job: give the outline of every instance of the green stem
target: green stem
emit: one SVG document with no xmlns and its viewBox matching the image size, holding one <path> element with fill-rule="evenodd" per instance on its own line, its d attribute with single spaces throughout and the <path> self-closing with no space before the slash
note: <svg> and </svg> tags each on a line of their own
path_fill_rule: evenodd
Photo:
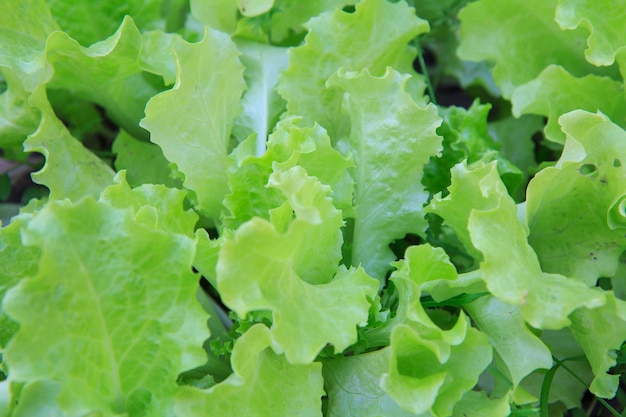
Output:
<svg viewBox="0 0 626 417">
<path fill-rule="evenodd" d="M 624 415 L 620 413 L 608 403 L 605 399 L 596 397 L 597 401 L 601 403 L 610 413 L 617 417 L 623 417 Z M 563 362 L 565 361 L 559 361 L 555 358 L 557 360 L 557 364 L 561 366 L 576 379 L 584 385 L 588 385 L 573 371 L 566 365 Z"/>
<path fill-rule="evenodd" d="M 540 394 L 540 401 L 541 417 L 549 417 L 549 396 L 552 382 L 555 374 L 559 367 L 561 366 L 562 362 L 558 361 L 546 374 L 543 381 Z"/>
<path fill-rule="evenodd" d="M 429 75 L 425 61 L 423 56 L 423 52 L 421 46 L 416 38 L 412 41 L 417 50 L 418 56 L 418 61 L 423 75 L 424 75 L 427 86 L 428 92 L 430 99 L 433 104 L 437 105 L 434 89 Z"/>
<path fill-rule="evenodd" d="M 568 358 L 561 360 L 553 356 L 553 360 L 557 363 L 547 372 L 542 385 L 540 399 L 541 417 L 549 417 L 548 407 L 550 387 L 555 374 L 559 367 L 561 367 L 565 370 L 577 380 L 586 387 L 587 383 L 565 364 L 566 361 L 571 361 L 584 359 L 585 358 L 580 356 Z M 616 417 L 624 417 L 624 415 L 619 413 L 616 409 L 611 406 L 607 401 L 602 398 L 596 397 L 597 401 L 601 403 L 607 410 Z"/>
</svg>

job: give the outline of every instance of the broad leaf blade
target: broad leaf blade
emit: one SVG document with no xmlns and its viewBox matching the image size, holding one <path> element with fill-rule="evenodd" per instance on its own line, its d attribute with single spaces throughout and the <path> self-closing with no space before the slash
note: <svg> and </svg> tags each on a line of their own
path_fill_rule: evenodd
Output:
<svg viewBox="0 0 626 417">
<path fill-rule="evenodd" d="M 554 16 L 558 0 L 517 0 L 502 2 L 495 0 L 482 0 L 470 3 L 458 14 L 461 21 L 461 41 L 458 52 L 462 59 L 477 61 L 486 60 L 495 62 L 493 73 L 494 79 L 505 98 L 510 98 L 515 88 L 537 77 L 544 68 L 551 64 L 561 65 L 569 72 L 577 76 L 603 72 L 587 62 L 583 55 L 585 34 L 583 30 L 563 31 L 554 20 Z M 532 31 L 527 30 L 532 27 Z"/>
<path fill-rule="evenodd" d="M 278 355 L 271 350 L 272 342 L 269 329 L 258 323 L 237 340 L 232 353 L 231 362 L 234 373 L 222 382 L 204 391 L 191 387 L 183 387 L 176 397 L 176 415 L 195 417 L 211 415 L 229 417 L 268 417 L 282 415 L 309 417 L 321 417 L 321 396 L 324 394 L 320 363 L 312 363 L 296 365 L 288 363 L 283 356 Z"/>
<path fill-rule="evenodd" d="M 161 18 L 161 0 L 117 0 L 102 2 L 93 2 L 89 0 L 46 0 L 54 17 L 58 22 L 61 29 L 84 46 L 88 46 L 113 34 L 125 17 L 130 15 L 140 29 L 164 29 L 164 22 Z"/>
<path fill-rule="evenodd" d="M 626 126 L 626 103 L 623 96 L 624 85 L 607 77 L 602 77 L 591 74 L 581 78 L 576 78 L 560 66 L 551 65 L 541 72 L 536 79 L 517 88 L 512 96 L 513 112 L 517 117 L 523 114 L 536 114 L 548 117 L 548 121 L 544 131 L 547 139 L 560 143 L 565 143 L 565 133 L 561 131 L 558 121 L 560 116 L 570 111 L 578 109 L 590 111 L 600 110 L 621 126 Z"/>
<path fill-rule="evenodd" d="M 392 4 L 384 0 L 367 0 L 357 5 L 354 13 L 347 13 L 338 9 L 331 13 L 322 14 L 307 23 L 309 31 L 304 45 L 291 50 L 289 56 L 289 66 L 280 79 L 278 90 L 287 101 L 288 113 L 305 117 L 305 125 L 311 125 L 316 122 L 326 129 L 333 140 L 337 140 L 344 134 L 347 127 L 341 112 L 342 94 L 324 86 L 329 77 L 342 67 L 348 71 L 360 71 L 367 67 L 373 75 L 382 75 L 388 66 L 393 66 L 399 70 L 408 73 L 413 72 L 411 65 L 414 55 L 407 45 L 416 36 L 429 30 L 427 22 L 416 17 L 413 11 L 403 2 Z"/>
<path fill-rule="evenodd" d="M 604 0 L 599 1 L 593 0 L 561 0 L 557 8 L 555 19 L 562 28 L 572 30 L 583 27 L 589 31 L 589 36 L 586 43 L 588 47 L 585 51 L 585 56 L 590 63 L 599 66 L 607 66 L 614 63 L 617 54 L 622 53 L 626 42 L 626 33 L 625 16 L 622 4 Z"/>
<path fill-rule="evenodd" d="M 241 142 L 251 134 L 256 134 L 256 155 L 260 156 L 265 150 L 267 139 L 279 117 L 284 110 L 285 103 L 276 90 L 279 73 L 288 66 L 287 48 L 281 48 L 256 42 L 240 40 L 236 44 L 242 54 L 240 59 L 245 68 L 244 77 L 247 87 L 242 98 L 243 113 L 236 118 L 233 127 L 233 134 Z"/>
<path fill-rule="evenodd" d="M 626 248 L 626 215 L 622 203 L 626 198 L 626 133 L 601 113 L 594 114 L 578 110 L 562 116 L 560 122 L 567 137 L 564 151 L 556 166 L 547 168 L 538 173 L 528 186 L 526 216 L 530 230 L 529 241 L 536 252 L 543 269 L 548 272 L 563 274 L 577 279 L 592 287 L 599 277 L 610 277 L 615 274 L 620 255 Z"/>
<path fill-rule="evenodd" d="M 294 211 L 295 219 L 283 225 L 285 219 L 281 217 L 279 226 L 257 217 L 239 227 L 232 238 L 224 240 L 217 266 L 217 281 L 222 300 L 240 316 L 255 310 L 270 310 L 273 314 L 272 338 L 275 345 L 284 351 L 289 363 L 309 363 L 327 343 L 332 343 L 337 351 L 341 351 L 357 340 L 356 326 L 366 324 L 371 300 L 375 298 L 378 284 L 361 269 L 336 268 L 340 258 L 342 218 L 327 196 L 328 189 L 311 177 L 307 177 L 301 167 L 295 167 L 289 170 L 271 175 L 270 185 L 280 190 L 289 201 L 284 206 L 289 215 Z"/>
<path fill-rule="evenodd" d="M 421 182 L 424 165 L 441 150 L 441 138 L 434 132 L 441 122 L 434 106 L 419 107 L 405 90 L 408 77 L 388 68 L 382 77 L 372 76 L 367 69 L 359 73 L 349 73 L 341 70 L 328 84 L 344 94 L 344 108 L 350 117 L 351 125 L 349 137 L 338 145 L 353 155 L 355 166 L 352 172 L 355 184 L 354 196 L 355 222 L 351 261 L 353 265 L 362 265 L 368 273 L 382 280 L 395 257 L 388 246 L 393 240 L 402 238 L 409 233 L 424 235 L 426 223 L 421 209 L 429 197 Z"/>
<path fill-rule="evenodd" d="M 557 329 L 570 325 L 569 314 L 581 307 L 595 308 L 605 303 L 603 291 L 589 288 L 579 281 L 561 275 L 544 273 L 541 269 L 536 254 L 528 243 L 528 232 L 518 218 L 517 209 L 498 176 L 495 163 L 469 169 L 463 163 L 455 166 L 452 172 L 452 183 L 449 196 L 443 199 L 438 195 L 431 201 L 429 210 L 443 217 L 453 228 L 461 240 L 481 260 L 480 271 L 490 293 L 506 303 L 520 305 L 526 321 L 534 327 L 541 329 Z"/>
<path fill-rule="evenodd" d="M 75 92 L 78 96 L 97 103 L 106 109 L 108 115 L 119 125 L 135 137 L 147 139 L 147 132 L 138 126 L 138 122 L 144 115 L 144 109 L 148 100 L 164 87 L 160 79 L 154 85 L 148 81 L 141 64 L 140 58 L 143 45 L 143 38 L 132 18 L 126 17 L 117 31 L 110 37 L 85 48 L 64 32 L 54 32 L 48 38 L 46 45 L 47 59 L 54 68 L 54 76 L 50 83 L 50 88 L 60 88 Z"/>
<path fill-rule="evenodd" d="M 6 295 L 3 306 L 10 317 L 19 323 L 20 329 L 5 351 L 6 364 L 11 368 L 11 379 L 17 381 L 51 379 L 62 384 L 58 403 L 67 415 L 83 415 L 91 411 L 99 411 L 105 416 L 145 407 L 145 416 L 162 415 L 172 409 L 177 373 L 202 362 L 204 356 L 200 346 L 204 337 L 205 317 L 194 297 L 197 279 L 190 271 L 193 254 L 193 241 L 186 237 L 151 229 L 134 221 L 131 211 L 113 208 L 88 197 L 75 204 L 67 202 L 50 202 L 29 224 L 24 234 L 25 243 L 40 248 L 42 255 L 36 275 L 23 280 Z"/>
<path fill-rule="evenodd" d="M 83 146 L 78 140 L 73 137 L 61 121 L 56 117 L 45 94 L 45 86 L 41 86 L 30 98 L 30 104 L 41 112 L 41 121 L 39 127 L 35 133 L 28 137 L 24 144 L 24 151 L 41 153 L 45 157 L 46 162 L 42 169 L 31 175 L 35 182 L 46 186 L 50 191 L 50 199 L 62 199 L 67 198 L 75 201 L 87 195 L 98 196 L 103 189 L 112 183 L 114 172 L 106 163 Z"/>
<path fill-rule="evenodd" d="M 159 145 L 167 159 L 177 165 L 178 170 L 185 175 L 184 186 L 194 193 L 198 209 L 218 222 L 222 211 L 222 201 L 228 190 L 227 168 L 228 164 L 229 142 L 233 121 L 241 109 L 240 99 L 244 89 L 243 68 L 237 57 L 239 53 L 227 35 L 217 31 L 207 29 L 203 40 L 197 44 L 180 43 L 175 49 L 178 68 L 177 81 L 172 89 L 154 96 L 146 105 L 146 116 L 140 124 L 151 132 L 151 141 Z"/>
<path fill-rule="evenodd" d="M 323 372 L 326 390 L 328 395 L 328 417 L 417 417 L 418 415 L 403 409 L 387 394 L 383 390 L 380 385 L 383 376 L 388 370 L 392 349 L 386 348 L 379 350 L 350 357 L 340 357 L 323 362 Z"/>
</svg>

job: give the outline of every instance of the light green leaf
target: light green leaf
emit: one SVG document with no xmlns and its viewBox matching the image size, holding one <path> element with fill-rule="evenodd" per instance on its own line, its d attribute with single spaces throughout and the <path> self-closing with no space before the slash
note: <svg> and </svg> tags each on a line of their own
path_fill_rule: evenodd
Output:
<svg viewBox="0 0 626 417">
<path fill-rule="evenodd" d="M 138 140 L 122 129 L 114 140 L 112 147 L 112 152 L 116 154 L 114 165 L 116 170 L 126 170 L 126 179 L 131 186 L 136 187 L 142 184 L 163 184 L 172 188 L 180 188 L 182 185 L 180 180 L 174 177 L 169 161 L 165 158 L 161 149 L 158 145 Z"/>
<path fill-rule="evenodd" d="M 441 198 L 441 194 L 436 194 L 424 211 L 428 213 L 434 213 L 442 217 L 452 229 L 469 254 L 476 259 L 482 259 L 482 254 L 474 246 L 471 241 L 470 232 L 467 228 L 467 220 L 473 210 L 482 210 L 490 208 L 490 202 L 483 197 L 482 192 L 475 193 L 483 187 L 482 180 L 492 168 L 493 163 L 488 165 L 480 163 L 472 170 L 475 174 L 470 174 L 470 170 L 465 163 L 459 163 L 451 169 L 451 184 L 448 188 L 450 196 L 446 199 Z M 489 184 L 493 187 L 497 187 L 498 192 L 506 193 L 505 188 L 500 186 L 501 182 L 494 180 L 494 184 Z M 454 197 L 456 204 L 451 201 Z"/>
<path fill-rule="evenodd" d="M 346 169 L 354 164 L 333 148 L 325 130 L 318 125 L 308 128 L 300 128 L 301 118 L 295 117 L 288 117 L 279 122 L 274 132 L 270 137 L 267 151 L 260 157 L 250 156 L 242 158 L 237 169 L 229 173 L 229 185 L 232 192 L 224 199 L 224 204 L 231 213 L 224 218 L 224 225 L 233 229 L 255 216 L 270 219 L 270 211 L 280 206 L 286 200 L 276 188 L 268 188 L 267 183 L 272 172 L 287 170 L 296 165 L 302 166 L 309 175 L 317 177 L 321 183 L 332 186 L 333 204 L 348 214 L 352 208 L 352 182 Z"/>
<path fill-rule="evenodd" d="M 618 299 L 609 291 L 606 305 L 592 310 L 586 309 L 579 309 L 572 314 L 571 332 L 583 349 L 589 361 L 595 377 L 589 388 L 591 392 L 597 396 L 605 398 L 614 398 L 619 385 L 619 375 L 609 375 L 608 370 L 616 364 L 616 353 L 626 340 L 626 301 Z"/>
<path fill-rule="evenodd" d="M 180 35 L 172 33 L 167 33 L 157 30 L 142 33 L 143 43 L 140 58 L 140 66 L 144 71 L 161 76 L 165 85 L 170 86 L 175 83 L 176 77 L 176 65 L 175 56 L 173 50 L 176 45 L 182 41 Z"/>
<path fill-rule="evenodd" d="M 239 0 L 215 0 L 211 1 L 201 0 L 190 0 L 190 7 L 192 16 L 203 24 L 220 31 L 230 33 L 234 31 L 237 23 L 238 3 Z"/>
<path fill-rule="evenodd" d="M 545 273 L 541 270 L 536 254 L 528 243 L 526 229 L 519 221 L 515 203 L 508 195 L 497 173 L 496 166 L 494 162 L 469 169 L 463 164 L 456 165 L 452 172 L 452 183 L 449 196 L 443 199 L 435 195 L 428 210 L 441 216 L 455 230 L 460 240 L 481 257 L 480 271 L 489 291 L 504 303 L 520 305 L 525 320 L 534 327 L 540 329 L 557 329 L 570 325 L 569 314 L 581 307 L 595 308 L 605 303 L 603 291 L 589 288 L 579 281 L 561 275 Z"/>
<path fill-rule="evenodd" d="M 10 381 L 5 380 L 0 382 L 0 416 L 5 417 L 10 416 L 11 409 L 13 405 L 11 402 Z"/>
<path fill-rule="evenodd" d="M 493 73 L 494 79 L 505 98 L 510 98 L 515 88 L 536 78 L 544 68 L 551 64 L 561 65 L 574 76 L 581 76 L 590 73 L 601 73 L 606 71 L 599 70 L 585 60 L 583 54 L 585 34 L 584 30 L 563 31 L 554 20 L 554 16 L 558 0 L 515 0 L 503 2 L 498 0 L 482 0 L 470 3 L 458 14 L 461 21 L 461 41 L 458 51 L 460 57 L 465 60 L 478 61 L 485 60 L 495 62 Z"/>
<path fill-rule="evenodd" d="M 380 385 L 383 375 L 388 371 L 391 354 L 391 348 L 386 348 L 350 357 L 340 357 L 323 362 L 323 371 L 325 386 L 328 397 L 327 417 L 417 417 L 417 414 L 404 410 L 391 398 L 384 392 Z"/>
<path fill-rule="evenodd" d="M 393 4 L 384 0 L 367 0 L 358 4 L 354 13 L 346 13 L 339 9 L 331 13 L 325 13 L 309 21 L 306 26 L 309 30 L 304 45 L 290 50 L 289 57 L 289 67 L 282 74 L 279 81 L 278 91 L 287 101 L 287 109 L 290 114 L 304 116 L 305 125 L 311 125 L 316 122 L 326 129 L 333 140 L 337 140 L 347 133 L 349 126 L 341 111 L 343 92 L 330 88 L 326 88 L 326 82 L 340 67 L 348 71 L 360 71 L 366 67 L 375 76 L 382 76 L 389 65 L 405 73 L 414 73 L 411 64 L 415 55 L 407 44 L 418 35 L 428 30 L 427 22 L 416 17 L 413 11 L 403 1 Z"/>
<path fill-rule="evenodd" d="M 61 391 L 61 387 L 58 382 L 47 380 L 37 380 L 27 384 L 19 390 L 19 398 L 15 399 L 16 406 L 9 415 L 12 417 L 66 417 L 57 403 L 57 399 Z"/>
<path fill-rule="evenodd" d="M 196 232 L 196 254 L 192 265 L 199 271 L 202 276 L 208 280 L 211 285 L 215 288 L 217 287 L 217 280 L 216 271 L 219 253 L 221 246 L 222 239 L 211 239 L 205 229 L 200 228 Z"/>
<path fill-rule="evenodd" d="M 21 327 L 3 353 L 13 381 L 52 380 L 60 383 L 59 407 L 68 415 L 83 415 L 98 411 L 104 416 L 126 413 L 132 414 L 144 406 L 144 416 L 161 416 L 172 411 L 177 373 L 201 363 L 204 357 L 201 344 L 206 335 L 205 315 L 194 297 L 198 279 L 189 270 L 194 254 L 194 242 L 187 237 L 151 229 L 135 221 L 131 210 L 116 209 L 87 197 L 74 205 L 68 201 L 50 202 L 29 223 L 23 235 L 23 243 L 40 249 L 42 254 L 36 275 L 23 280 L 6 294 L 3 308 Z"/>
<path fill-rule="evenodd" d="M 161 0 L 109 0 L 105 2 L 95 2 L 88 0 L 46 0 L 54 17 L 63 31 L 82 45 L 87 46 L 108 37 L 113 34 L 126 16 L 130 16 L 136 23 L 138 27 L 144 30 L 149 29 L 164 29 L 164 22 L 161 18 Z"/>
<path fill-rule="evenodd" d="M 518 168 L 502 157 L 499 151 L 500 145 L 493 140 L 488 131 L 487 118 L 492 105 L 482 104 L 476 99 L 469 109 L 454 106 L 447 108 L 438 107 L 438 111 L 443 120 L 442 125 L 437 129 L 437 133 L 443 137 L 443 150 L 440 157 L 432 158 L 426 166 L 423 182 L 431 193 L 436 193 L 445 190 L 450 184 L 450 169 L 459 162 L 466 160 L 470 164 L 479 160 L 486 162 L 494 160 L 498 161 L 498 170 L 503 181 L 510 192 L 517 190 L 523 179 L 523 175 Z"/>
<path fill-rule="evenodd" d="M 274 0 L 238 0 L 238 6 L 240 11 L 242 15 L 248 17 L 252 17 L 260 15 L 270 10 L 274 4 Z"/>
<path fill-rule="evenodd" d="M 204 391 L 191 387 L 182 387 L 176 397 L 176 415 L 195 417 L 211 415 L 227 417 L 260 417 L 285 416 L 321 417 L 321 396 L 324 395 L 321 363 L 311 363 L 296 365 L 287 362 L 284 357 L 276 354 L 270 348 L 273 344 L 270 332 L 264 325 L 256 324 L 237 340 L 232 353 L 231 362 L 234 373 L 222 382 Z"/>
<path fill-rule="evenodd" d="M 626 12 L 619 2 L 587 0 L 561 0 L 556 11 L 555 19 L 561 28 L 573 30 L 582 27 L 589 31 L 587 42 L 588 49 L 585 50 L 585 56 L 590 63 L 599 66 L 607 66 L 613 64 L 616 56 L 626 44 Z"/>
<path fill-rule="evenodd" d="M 108 165 L 88 150 L 77 140 L 73 137 L 64 125 L 56 116 L 52 110 L 45 94 L 45 86 L 42 85 L 30 98 L 30 104 L 41 112 L 41 122 L 36 132 L 28 138 L 24 144 L 24 151 L 29 152 L 39 152 L 47 159 L 44 168 L 30 175 L 36 183 L 46 186 L 50 191 L 50 199 L 54 200 L 67 198 L 75 201 L 87 195 L 98 196 L 105 187 L 111 184 L 114 172 Z"/>
<path fill-rule="evenodd" d="M 581 406 L 581 399 L 593 378 L 593 374 L 588 363 L 584 358 L 584 352 L 582 348 L 573 336 L 569 327 L 556 331 L 541 331 L 541 340 L 548 346 L 554 357 L 563 360 L 569 359 L 564 363 L 570 370 L 576 374 L 577 378 L 561 367 L 555 372 L 550 391 L 549 400 L 550 404 L 561 402 L 569 409 Z M 520 386 L 539 399 L 545 376 L 544 372 L 537 372 L 530 375 L 522 381 Z"/>
<path fill-rule="evenodd" d="M 355 166 L 352 172 L 355 184 L 354 198 L 355 220 L 351 261 L 353 265 L 362 265 L 370 275 L 382 280 L 395 257 L 388 246 L 393 240 L 402 238 L 409 233 L 424 235 L 427 223 L 423 216 L 422 208 L 429 196 L 421 183 L 424 165 L 441 150 L 441 138 L 434 132 L 441 122 L 433 105 L 422 108 L 417 105 L 406 91 L 408 77 L 389 68 L 382 77 L 372 76 L 367 69 L 359 73 L 352 73 L 341 70 L 327 83 L 344 96 L 344 108 L 350 117 L 351 127 L 348 137 L 338 146 L 353 155 Z"/>
<path fill-rule="evenodd" d="M 560 117 L 560 122 L 567 137 L 562 155 L 556 166 L 542 169 L 529 184 L 527 193 L 526 216 L 530 230 L 529 241 L 536 252 L 543 270 L 576 278 L 589 286 L 594 286 L 598 277 L 611 277 L 615 273 L 620 255 L 626 248 L 626 214 L 622 203 L 626 198 L 626 133 L 601 113 L 594 114 L 578 110 Z"/>
<path fill-rule="evenodd" d="M 600 110 L 622 127 L 626 126 L 626 102 L 623 95 L 624 85 L 607 77 L 588 75 L 582 78 L 577 78 L 573 76 L 562 67 L 554 65 L 550 65 L 534 80 L 521 86 L 514 91 L 511 99 L 513 106 L 513 115 L 518 116 L 525 114 L 536 114 L 548 117 L 548 121 L 544 131 L 547 139 L 560 143 L 565 143 L 565 134 L 558 125 L 558 118 L 569 111 L 577 109 L 592 111 Z"/>
<path fill-rule="evenodd" d="M 20 280 L 26 277 L 32 276 L 36 273 L 40 252 L 37 248 L 23 246 L 21 243 L 21 231 L 28 223 L 33 215 L 27 214 L 22 214 L 13 218 L 10 224 L 0 229 L 0 259 L 10 260 L 10 262 L 0 262 L 0 349 L 4 348 L 8 342 L 18 329 L 18 325 L 6 315 L 1 306 L 2 300 L 8 290 L 20 282 Z"/>
<path fill-rule="evenodd" d="M 309 363 L 327 343 L 331 343 L 338 353 L 357 340 L 356 326 L 366 324 L 371 300 L 376 296 L 378 284 L 361 269 L 336 268 L 340 259 L 342 238 L 340 229 L 343 223 L 341 213 L 335 209 L 327 196 L 328 188 L 306 174 L 300 166 L 287 171 L 271 174 L 269 185 L 278 189 L 289 200 L 282 206 L 295 213 L 295 218 L 282 233 L 282 227 L 256 217 L 239 227 L 231 238 L 223 242 L 217 266 L 217 288 L 224 302 L 241 317 L 254 310 L 271 310 L 273 315 L 272 337 L 274 346 L 282 349 L 289 363 Z"/>
<path fill-rule="evenodd" d="M 45 59 L 45 43 L 48 33 L 59 29 L 44 0 L 6 1 L 0 14 L 0 75 L 7 84 L 7 90 L 0 94 L 0 144 L 1 148 L 19 147 L 28 135 L 34 132 L 39 124 L 40 114 L 38 110 L 31 107 L 28 102 L 28 98 L 40 85 L 44 84 L 50 79 L 52 72 Z"/>
<path fill-rule="evenodd" d="M 17 33 L 25 35 L 24 44 L 27 44 L 32 41 L 44 42 L 50 32 L 60 29 L 45 0 L 25 0 L 17 2 L 8 2 L 3 5 L 3 12 L 0 16 L 0 28 L 6 29 L 9 32 Z M 4 46 L 19 47 L 18 43 L 3 45 Z"/>
<path fill-rule="evenodd" d="M 442 331 L 439 326 L 432 321 L 421 303 L 421 285 L 426 282 L 442 280 L 448 282 L 453 282 L 457 277 L 455 269 L 442 249 L 433 247 L 427 244 L 415 246 L 410 246 L 405 253 L 405 259 L 398 261 L 393 265 L 397 268 L 392 274 L 390 279 L 398 291 L 398 305 L 394 318 L 390 320 L 391 331 L 396 326 L 408 322 L 419 325 L 421 330 L 426 334 L 442 335 Z"/>
<path fill-rule="evenodd" d="M 454 407 L 453 417 L 482 417 L 486 416 L 493 417 L 508 417 L 511 413 L 509 402 L 509 398 L 506 396 L 499 398 L 492 399 L 487 396 L 486 392 L 482 391 L 467 391 L 460 401 Z"/>
<path fill-rule="evenodd" d="M 177 165 L 178 169 L 185 175 L 184 186 L 193 193 L 198 209 L 215 220 L 219 220 L 222 210 L 222 201 L 228 190 L 228 180 L 227 175 L 229 142 L 233 120 L 241 110 L 240 98 L 244 88 L 243 68 L 237 57 L 239 53 L 227 35 L 207 28 L 203 41 L 194 44 L 180 43 L 174 49 L 179 70 L 175 87 L 153 97 L 146 106 L 146 115 L 140 125 L 151 132 L 151 141 L 160 146 L 166 158 Z"/>
<path fill-rule="evenodd" d="M 4 74 L 6 80 L 9 87 L 8 90 L 0 94 L 0 143 L 3 149 L 7 149 L 12 147 L 19 148 L 27 136 L 35 131 L 40 120 L 40 115 L 38 111 L 28 105 L 28 97 L 30 93 L 23 88 L 18 77 L 14 75 L 5 67 L 0 62 L 0 69 Z M 1 37 L 0 42 L 6 42 Z"/>
<path fill-rule="evenodd" d="M 144 184 L 132 189 L 127 182 L 125 176 L 125 170 L 115 176 L 114 180 L 115 184 L 106 188 L 101 194 L 100 201 L 108 203 L 111 207 L 120 208 L 130 208 L 135 215 L 137 220 L 144 222 L 149 227 L 164 231 L 186 235 L 190 237 L 194 236 L 194 228 L 198 218 L 197 214 L 191 210 L 187 210 L 183 208 L 185 193 L 180 190 L 167 187 L 163 185 Z"/>
<path fill-rule="evenodd" d="M 461 314 L 456 325 L 451 329 L 442 333 L 440 337 L 431 339 L 423 336 L 419 332 L 407 325 L 402 325 L 395 328 L 391 336 L 391 358 L 389 372 L 382 384 L 385 392 L 406 410 L 417 414 L 429 411 L 436 417 L 450 416 L 455 404 L 476 385 L 479 376 L 491 361 L 492 351 L 486 336 L 470 326 L 467 317 Z"/>
<path fill-rule="evenodd" d="M 54 76 L 49 84 L 50 88 L 61 88 L 72 91 L 80 97 L 94 102 L 105 108 L 109 117 L 135 137 L 147 139 L 147 132 L 139 127 L 138 123 L 144 114 L 144 109 L 148 99 L 164 88 L 162 79 L 156 76 L 155 84 L 151 83 L 145 75 L 140 63 L 140 57 L 143 44 L 143 38 L 131 17 L 125 17 L 119 29 L 110 37 L 85 48 L 64 32 L 53 32 L 48 38 L 46 45 L 47 60 L 54 68 Z"/>
<path fill-rule="evenodd" d="M 519 306 L 503 303 L 493 296 L 481 298 L 465 306 L 477 328 L 487 335 L 491 344 L 504 363 L 512 379 L 513 388 L 516 388 L 523 378 L 538 369 L 548 369 L 552 367 L 552 357 L 550 351 L 541 340 L 530 331 L 525 323 Z"/>
<path fill-rule="evenodd" d="M 427 281 L 421 285 L 421 290 L 432 297 L 435 302 L 443 302 L 452 298 L 463 296 L 463 294 L 468 295 L 484 293 L 488 291 L 478 269 L 467 273 L 460 274 L 454 280 L 446 279 L 436 279 L 432 281 Z"/>
<path fill-rule="evenodd" d="M 517 167 L 527 176 L 535 171 L 537 164 L 534 151 L 535 145 L 532 138 L 535 133 L 540 132 L 544 125 L 543 117 L 531 115 L 524 115 L 517 118 L 511 116 L 500 119 L 490 123 L 488 127 L 489 132 L 494 139 L 501 147 L 501 152 L 504 158 L 510 161 Z"/>
<path fill-rule="evenodd" d="M 299 34 L 305 31 L 305 23 L 310 19 L 320 15 L 325 12 L 329 12 L 336 9 L 340 9 L 346 5 L 356 3 L 356 0 L 321 0 L 311 1 L 289 0 L 281 0 L 278 7 L 272 10 L 270 27 L 271 31 L 271 41 L 279 43 L 293 34 Z"/>
<path fill-rule="evenodd" d="M 234 120 L 233 135 L 243 142 L 251 133 L 256 133 L 256 155 L 261 156 L 265 150 L 267 138 L 285 107 L 285 102 L 278 94 L 275 88 L 281 71 L 288 66 L 287 48 L 280 48 L 252 41 L 238 40 L 236 45 L 242 54 L 240 59 L 245 68 L 244 77 L 247 87 L 242 99 L 243 113 Z"/>
</svg>

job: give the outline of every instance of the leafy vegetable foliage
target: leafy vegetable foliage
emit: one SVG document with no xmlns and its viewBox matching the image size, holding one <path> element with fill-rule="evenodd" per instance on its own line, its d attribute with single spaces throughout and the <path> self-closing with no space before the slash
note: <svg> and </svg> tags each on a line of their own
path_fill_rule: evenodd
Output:
<svg viewBox="0 0 626 417">
<path fill-rule="evenodd" d="M 559 415 L 579 406 L 587 389 L 614 415 L 620 415 L 626 330 L 626 132 L 624 7 L 612 2 L 575 0 L 450 1 L 325 0 L 113 1 L 26 0 L 6 2 L 0 15 L 0 159 L 28 170 L 46 194 L 0 203 L 0 417 L 155 416 L 462 416 Z M 451 82 L 466 87 L 467 107 L 437 104 Z M 3 182 L 20 192 L 16 174 L 0 171 Z"/>
</svg>

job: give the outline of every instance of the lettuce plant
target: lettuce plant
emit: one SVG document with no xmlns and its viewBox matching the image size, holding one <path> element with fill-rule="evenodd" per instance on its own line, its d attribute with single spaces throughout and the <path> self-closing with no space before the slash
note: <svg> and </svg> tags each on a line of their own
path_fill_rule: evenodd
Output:
<svg viewBox="0 0 626 417">
<path fill-rule="evenodd" d="M 4 161 L 32 171 L 33 186 L 24 192 L 13 171 L 3 170 L 0 186 L 7 189 L 0 232 L 0 417 L 173 416 L 414 416 L 423 417 L 579 415 L 586 391 L 616 417 L 626 402 L 620 379 L 626 359 L 626 100 L 624 90 L 626 67 L 625 6 L 606 1 L 540 0 L 419 1 L 175 0 L 120 1 L 8 0 L 0 14 L 0 144 Z M 450 85 L 464 97 L 451 100 Z"/>
</svg>

